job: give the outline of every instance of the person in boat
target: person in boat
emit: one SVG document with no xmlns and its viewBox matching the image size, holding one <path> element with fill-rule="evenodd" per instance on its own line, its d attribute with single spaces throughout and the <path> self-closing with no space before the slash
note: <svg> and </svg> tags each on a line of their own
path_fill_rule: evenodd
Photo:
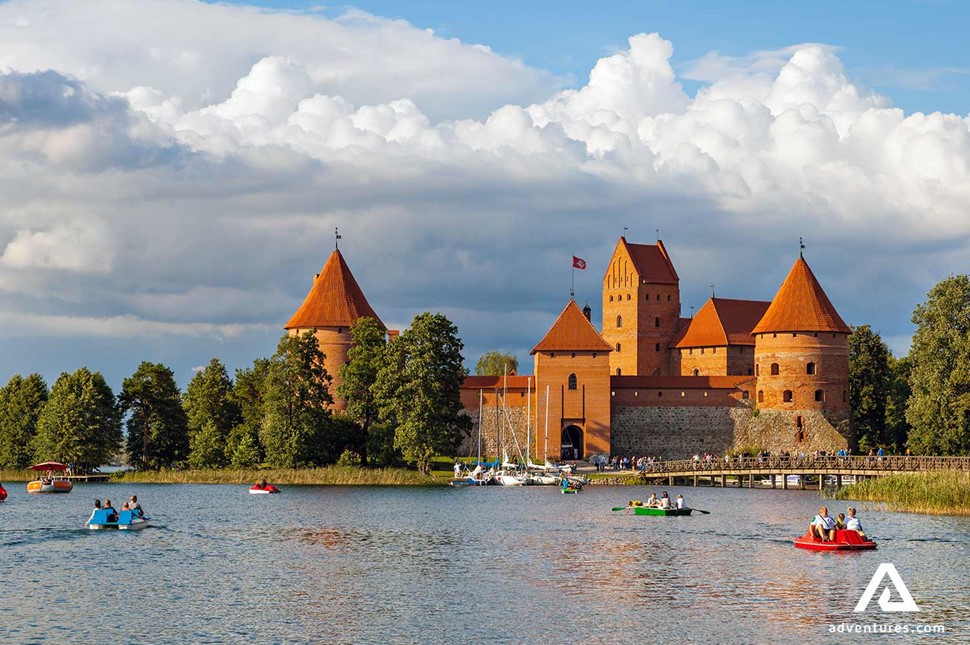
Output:
<svg viewBox="0 0 970 645">
<path fill-rule="evenodd" d="M 847 508 L 848 517 L 845 523 L 845 529 L 855 531 L 864 539 L 868 539 L 862 528 L 861 522 L 856 516 L 856 509 L 852 507 Z"/>
<path fill-rule="evenodd" d="M 669 509 L 671 506 L 671 501 L 667 491 L 663 491 L 661 497 L 659 501 L 660 508 L 665 509 Z"/>
<path fill-rule="evenodd" d="M 118 522 L 118 514 L 116 510 L 112 505 L 110 499 L 104 499 L 103 509 L 108 511 L 108 522 Z"/>
<path fill-rule="evenodd" d="M 840 512 L 836 520 L 836 530 L 841 530 L 845 529 L 845 514 Z"/>
<path fill-rule="evenodd" d="M 144 513 L 142 508 L 135 495 L 131 495 L 128 505 L 130 510 L 132 510 L 134 515 L 138 517 L 144 517 Z"/>
<path fill-rule="evenodd" d="M 645 506 L 650 507 L 656 507 L 659 503 L 657 497 L 655 493 L 651 493 L 651 494 L 646 503 Z"/>
<path fill-rule="evenodd" d="M 94 499 L 94 505 L 91 516 L 86 524 L 90 523 L 94 518 L 96 512 L 102 509 L 101 499 Z"/>
<path fill-rule="evenodd" d="M 827 513 L 827 508 L 823 506 L 820 509 L 819 514 L 814 517 L 809 529 L 810 534 L 814 537 L 818 537 L 825 541 L 834 541 L 835 535 L 836 523 Z"/>
<path fill-rule="evenodd" d="M 679 493 L 676 499 L 676 508 L 678 509 L 682 509 L 686 507 L 685 501 L 682 495 L 680 494 Z"/>
<path fill-rule="evenodd" d="M 460 478 L 462 474 L 462 466 L 460 460 L 456 460 L 453 468 L 454 470 L 454 478 Z"/>
</svg>

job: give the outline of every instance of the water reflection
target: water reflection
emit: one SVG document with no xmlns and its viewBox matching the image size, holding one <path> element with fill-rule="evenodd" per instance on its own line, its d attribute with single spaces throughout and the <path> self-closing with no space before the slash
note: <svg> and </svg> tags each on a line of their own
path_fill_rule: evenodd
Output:
<svg viewBox="0 0 970 645">
<path fill-rule="evenodd" d="M 239 486 L 82 485 L 55 507 L 13 492 L 0 513 L 0 579 L 19 594 L 0 594 L 0 642 L 57 642 L 69 637 L 81 642 L 102 642 L 104 633 L 116 633 L 126 611 L 141 617 L 138 625 L 124 627 L 129 642 L 328 642 L 515 643 L 545 641 L 623 642 L 652 637 L 667 642 L 796 642 L 830 640 L 827 624 L 859 620 L 852 610 L 879 562 L 893 561 L 922 609 L 919 622 L 945 622 L 952 632 L 967 634 L 970 587 L 966 574 L 970 520 L 870 512 L 861 519 L 880 544 L 878 552 L 816 553 L 794 550 L 790 540 L 802 532 L 820 503 L 813 493 L 683 488 L 680 492 L 712 515 L 669 518 L 610 513 L 610 507 L 625 503 L 629 490 L 590 486 L 582 495 L 564 496 L 548 489 L 453 490 L 292 487 L 279 496 L 250 496 Z M 93 497 L 121 498 L 136 493 L 159 524 L 131 535 L 82 529 Z"/>
</svg>

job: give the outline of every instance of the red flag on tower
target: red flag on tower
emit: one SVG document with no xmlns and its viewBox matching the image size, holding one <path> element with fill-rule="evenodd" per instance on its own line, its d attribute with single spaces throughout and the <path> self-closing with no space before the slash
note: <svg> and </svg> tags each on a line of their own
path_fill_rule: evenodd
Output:
<svg viewBox="0 0 970 645">
<path fill-rule="evenodd" d="M 572 259 L 572 264 L 573 268 L 584 270 L 586 269 L 586 263 L 583 259 L 573 256 Z"/>
</svg>

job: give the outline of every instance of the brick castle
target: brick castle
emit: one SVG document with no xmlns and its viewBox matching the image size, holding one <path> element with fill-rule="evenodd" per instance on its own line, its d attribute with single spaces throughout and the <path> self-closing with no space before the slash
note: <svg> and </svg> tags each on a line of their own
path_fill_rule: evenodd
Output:
<svg viewBox="0 0 970 645">
<path fill-rule="evenodd" d="M 503 446 L 512 456 L 516 442 L 524 454 L 527 442 L 533 459 L 584 459 L 595 454 L 628 454 L 683 458 L 699 453 L 749 448 L 796 452 L 854 447 L 848 399 L 848 328 L 826 295 L 805 260 L 800 255 L 771 302 L 711 297 L 692 318 L 681 318 L 679 278 L 664 244 L 632 244 L 620 237 L 603 279 L 601 331 L 593 325 L 588 305 L 582 311 L 572 298 L 533 350 L 533 376 L 468 376 L 462 387 L 462 402 L 475 424 L 464 451 L 475 454 L 481 416 L 482 454 L 496 456 Z M 359 316 L 380 319 L 367 300 L 338 249 L 334 251 L 315 280 L 304 302 L 284 328 L 294 334 L 314 329 L 335 387 L 352 341 L 348 330 Z M 346 404 L 338 399 L 333 407 L 343 409 Z"/>
</svg>

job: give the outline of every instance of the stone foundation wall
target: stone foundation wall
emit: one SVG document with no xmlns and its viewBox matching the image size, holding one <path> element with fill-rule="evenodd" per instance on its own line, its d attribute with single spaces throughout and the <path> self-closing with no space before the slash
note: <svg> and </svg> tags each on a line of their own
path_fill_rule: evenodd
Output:
<svg viewBox="0 0 970 645">
<path fill-rule="evenodd" d="M 493 459 L 501 456 L 501 443 L 504 442 L 509 459 L 519 456 L 514 442 L 517 441 L 522 454 L 526 454 L 527 420 L 528 416 L 525 408 L 510 407 L 499 411 L 497 420 L 495 409 L 483 408 L 481 436 L 481 453 L 483 458 Z M 458 451 L 458 455 L 464 457 L 474 457 L 478 455 L 479 423 L 479 414 L 477 409 L 473 410 L 466 409 L 465 413 L 472 418 L 473 426 L 470 434 L 466 437 Z M 535 428 L 532 427 L 532 460 L 536 462 L 535 449 Z M 542 437 L 540 437 L 540 450 L 542 447 Z"/>
<path fill-rule="evenodd" d="M 756 410 L 745 405 L 734 407 L 616 407 L 613 412 L 611 450 L 613 454 L 654 456 L 666 459 L 683 459 L 706 452 L 722 455 L 728 450 L 765 449 L 775 453 L 786 451 L 811 453 L 815 450 L 835 451 L 849 446 L 852 437 L 847 413 L 833 414 L 815 410 L 803 411 Z M 801 417 L 801 429 L 797 426 Z"/>
</svg>

